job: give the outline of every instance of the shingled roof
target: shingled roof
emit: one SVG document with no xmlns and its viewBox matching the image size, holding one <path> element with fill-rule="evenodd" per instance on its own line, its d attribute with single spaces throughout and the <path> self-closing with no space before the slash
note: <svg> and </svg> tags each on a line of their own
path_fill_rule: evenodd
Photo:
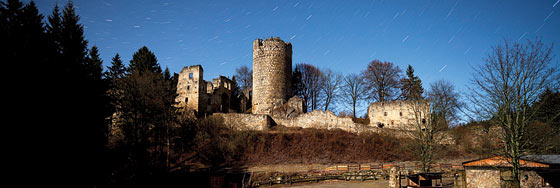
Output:
<svg viewBox="0 0 560 188">
<path fill-rule="evenodd" d="M 552 164 L 554 166 L 560 164 L 560 155 L 526 155 L 521 157 L 520 161 L 521 167 L 538 168 L 550 168 Z M 463 166 L 468 167 L 511 167 L 511 165 L 508 161 L 512 160 L 502 156 L 496 156 L 492 157 L 463 162 Z"/>
</svg>

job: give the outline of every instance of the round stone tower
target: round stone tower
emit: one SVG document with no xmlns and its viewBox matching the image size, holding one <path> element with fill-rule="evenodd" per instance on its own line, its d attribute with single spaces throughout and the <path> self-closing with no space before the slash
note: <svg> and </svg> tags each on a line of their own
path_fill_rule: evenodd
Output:
<svg viewBox="0 0 560 188">
<path fill-rule="evenodd" d="M 286 43 L 279 38 L 276 37 L 263 40 L 261 39 L 256 39 L 253 44 L 253 87 L 252 110 L 252 114 L 271 114 L 272 109 L 277 106 L 279 106 L 286 102 L 290 96 L 291 90 L 292 51 L 292 46 L 290 42 Z"/>
</svg>

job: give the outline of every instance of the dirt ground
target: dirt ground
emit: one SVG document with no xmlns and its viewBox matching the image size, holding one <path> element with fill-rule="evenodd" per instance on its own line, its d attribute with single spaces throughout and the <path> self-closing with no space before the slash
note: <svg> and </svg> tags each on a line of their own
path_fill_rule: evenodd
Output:
<svg viewBox="0 0 560 188">
<path fill-rule="evenodd" d="M 359 181 L 354 181 L 332 180 L 326 180 L 328 181 L 323 181 L 316 183 L 303 183 L 291 185 L 277 185 L 271 186 L 275 188 L 278 187 L 283 187 L 306 188 L 316 188 L 314 187 L 323 188 L 385 188 L 389 187 L 389 181 L 387 180 L 363 181 L 365 182 Z M 443 183 L 445 187 L 453 187 L 453 178 L 443 178 Z M 406 179 L 401 179 L 401 185 L 404 186 L 407 184 Z M 263 186 L 266 187 L 268 186 Z"/>
<path fill-rule="evenodd" d="M 329 166 L 330 165 L 318 164 L 275 164 L 273 165 L 262 165 L 249 167 L 248 171 L 257 172 L 285 172 L 283 173 L 290 172 L 306 172 L 310 170 L 324 170 L 325 168 Z"/>
<path fill-rule="evenodd" d="M 362 182 L 360 181 L 350 181 L 334 180 L 330 180 L 328 181 L 322 181 L 318 183 L 308 184 L 300 184 L 289 186 L 278 186 L 281 187 L 285 187 L 306 188 L 317 187 L 320 188 L 385 188 L 389 186 L 389 185 L 387 180 L 367 181 Z"/>
</svg>

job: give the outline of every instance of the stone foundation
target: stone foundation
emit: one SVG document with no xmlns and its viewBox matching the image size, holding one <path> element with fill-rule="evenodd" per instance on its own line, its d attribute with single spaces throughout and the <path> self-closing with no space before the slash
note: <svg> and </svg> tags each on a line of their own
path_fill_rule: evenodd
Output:
<svg viewBox="0 0 560 188">
<path fill-rule="evenodd" d="M 336 116 L 333 112 L 329 111 L 324 111 L 316 110 L 309 113 L 302 114 L 296 117 L 292 118 L 287 118 L 273 117 L 273 119 L 277 124 L 289 127 L 314 128 L 325 129 L 334 129 L 338 128 L 350 132 L 358 132 L 358 126 L 354 123 L 350 117 L 340 117 Z"/>
<path fill-rule="evenodd" d="M 223 118 L 223 123 L 227 126 L 235 130 L 260 130 L 258 131 L 266 130 L 274 125 L 273 120 L 268 115 L 254 114 L 229 113 L 215 113 L 211 116 Z"/>
<path fill-rule="evenodd" d="M 493 169 L 467 169 L 466 172 L 467 188 L 493 188 L 500 187 L 500 175 L 499 170 Z"/>
</svg>

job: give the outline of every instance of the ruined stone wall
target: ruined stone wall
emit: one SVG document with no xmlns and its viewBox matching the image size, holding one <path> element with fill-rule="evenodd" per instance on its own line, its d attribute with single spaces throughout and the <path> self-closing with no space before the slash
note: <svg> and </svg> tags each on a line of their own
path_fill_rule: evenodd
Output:
<svg viewBox="0 0 560 188">
<path fill-rule="evenodd" d="M 177 94 L 178 94 L 176 98 L 177 106 L 181 108 L 186 108 L 194 110 L 197 112 L 205 112 L 206 103 L 204 99 L 206 94 L 206 83 L 203 79 L 203 69 L 201 65 L 194 65 L 192 66 L 184 67 L 180 73 L 177 86 Z"/>
<path fill-rule="evenodd" d="M 430 107 L 429 101 L 424 101 L 419 103 L 415 103 L 412 101 L 407 101 L 397 100 L 399 101 L 385 102 L 381 102 L 371 103 L 368 108 L 368 117 L 370 122 L 370 126 L 376 126 L 384 128 L 399 129 L 411 130 L 415 128 L 416 119 L 415 112 L 418 113 L 419 117 L 427 120 L 430 114 Z"/>
<path fill-rule="evenodd" d="M 467 188 L 493 188 L 500 187 L 500 175 L 499 170 L 495 169 L 467 169 L 466 172 L 466 178 Z"/>
<path fill-rule="evenodd" d="M 326 111 L 316 110 L 311 112 L 299 115 L 299 116 L 292 118 L 272 117 L 275 123 L 281 125 L 288 127 L 316 128 L 321 129 L 334 129 L 338 128 L 350 132 L 360 132 L 360 127 L 355 123 L 354 123 L 350 117 L 340 117 L 336 116 L 332 111 Z"/>
<path fill-rule="evenodd" d="M 194 111 L 197 115 L 201 116 L 204 114 L 216 112 L 227 112 L 231 109 L 232 91 L 234 84 L 229 78 L 220 75 L 220 76 L 211 82 L 203 80 L 203 69 L 201 65 L 194 65 L 192 66 L 184 67 L 180 73 L 177 85 L 177 96 L 175 100 L 177 103 L 176 107 L 189 111 Z"/>
<path fill-rule="evenodd" d="M 234 83 L 228 78 L 220 75 L 218 78 L 213 79 L 212 83 L 208 85 L 213 88 L 208 89 L 208 95 L 210 100 L 208 100 L 208 112 L 229 112 L 232 106 L 231 104 L 232 98 L 232 87 L 234 87 Z"/>
<path fill-rule="evenodd" d="M 291 83 L 292 57 L 292 47 L 291 43 L 286 43 L 278 38 L 270 38 L 265 40 L 259 39 L 255 40 L 253 44 L 253 88 L 252 111 L 255 114 L 270 114 L 272 110 L 275 106 L 279 106 L 286 102 L 291 92 Z"/>
<path fill-rule="evenodd" d="M 274 124 L 272 119 L 268 115 L 260 114 L 253 114 L 231 113 L 214 113 L 213 116 L 223 118 L 225 125 L 235 130 L 260 130 L 258 131 L 266 130 Z"/>
<path fill-rule="evenodd" d="M 297 96 L 294 96 L 281 106 L 279 106 L 273 109 L 271 114 L 269 114 L 273 117 L 286 118 L 292 118 L 304 113 L 303 110 L 303 99 Z"/>
</svg>

